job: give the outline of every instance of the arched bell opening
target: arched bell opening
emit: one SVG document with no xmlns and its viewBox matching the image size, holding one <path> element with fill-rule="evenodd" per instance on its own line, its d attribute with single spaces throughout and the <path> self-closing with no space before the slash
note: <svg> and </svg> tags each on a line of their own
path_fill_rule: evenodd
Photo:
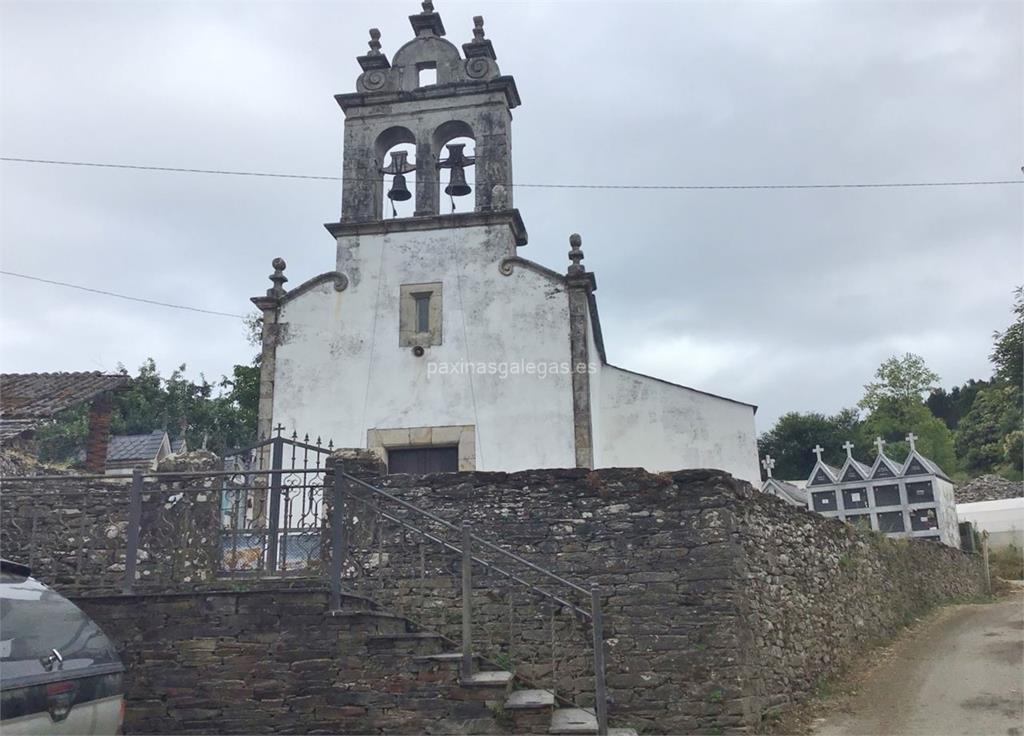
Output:
<svg viewBox="0 0 1024 736">
<path fill-rule="evenodd" d="M 376 159 L 378 166 L 378 177 L 376 184 L 377 219 L 386 219 L 396 217 L 413 217 L 415 208 L 414 195 L 416 188 L 416 155 L 415 136 L 407 128 L 393 127 L 383 132 L 377 139 L 375 146 Z"/>
<path fill-rule="evenodd" d="M 475 140 L 471 126 L 461 121 L 450 121 L 438 127 L 433 136 L 433 142 L 438 161 L 437 173 L 438 177 L 439 207 L 437 211 L 441 214 L 472 212 L 476 210 L 476 168 L 475 164 L 476 156 Z"/>
</svg>

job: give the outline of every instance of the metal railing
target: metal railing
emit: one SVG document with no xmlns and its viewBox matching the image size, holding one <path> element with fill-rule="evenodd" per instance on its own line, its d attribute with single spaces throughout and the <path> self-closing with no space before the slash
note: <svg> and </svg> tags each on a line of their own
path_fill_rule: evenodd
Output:
<svg viewBox="0 0 1024 736">
<path fill-rule="evenodd" d="M 384 567 L 382 524 L 391 524 L 457 557 L 460 580 L 461 612 L 460 630 L 461 646 L 460 676 L 467 680 L 473 677 L 474 650 L 473 569 L 478 566 L 548 601 L 554 606 L 565 608 L 580 619 L 589 622 L 594 684 L 594 713 L 600 734 L 607 734 L 608 724 L 605 670 L 604 625 L 600 588 L 596 583 L 587 588 L 533 562 L 474 533 L 469 520 L 457 525 L 398 496 L 344 472 L 343 464 L 338 461 L 328 473 L 326 484 L 333 486 L 329 547 L 332 551 L 330 570 L 331 609 L 340 608 L 343 589 L 343 568 L 351 553 L 352 505 L 374 513 L 378 528 L 375 533 L 379 544 L 376 561 L 378 568 Z M 419 523 L 383 507 L 383 503 L 392 504 L 409 516 L 415 517 Z M 527 579 L 528 573 L 548 584 L 544 587 Z M 559 595 L 547 587 L 564 588 L 570 595 Z M 502 565 L 484 557 L 485 552 L 499 558 Z M 513 572 L 510 567 L 525 568 L 529 573 Z M 570 600 L 573 594 L 581 598 L 583 603 L 575 603 Z M 554 647 L 554 623 L 552 618 L 552 647 Z M 558 694 L 553 682 L 552 693 Z M 447 539 L 438 530 L 449 534 Z"/>
<path fill-rule="evenodd" d="M 229 469 L 147 473 L 136 469 L 130 481 L 104 476 L 43 476 L 2 478 L 5 488 L 47 482 L 48 492 L 21 496 L 37 506 L 18 510 L 18 518 L 4 518 L 5 543 L 18 546 L 7 550 L 35 563 L 47 554 L 47 564 L 62 569 L 61 582 L 96 591 L 178 590 L 216 584 L 218 578 L 251 577 L 280 579 L 290 576 L 328 578 L 331 610 L 340 610 L 344 594 L 370 584 L 385 606 L 400 599 L 399 591 L 422 582 L 450 581 L 453 595 L 442 609 L 454 617 L 427 623 L 427 628 L 452 624 L 451 639 L 460 645 L 460 677 L 471 681 L 477 656 L 495 658 L 486 649 L 488 632 L 499 631 L 493 613 L 486 619 L 479 597 L 504 592 L 508 607 L 507 633 L 502 629 L 496 657 L 505 656 L 512 671 L 515 613 L 523 613 L 521 636 L 531 634 L 533 644 L 520 646 L 535 654 L 548 647 L 541 636 L 550 636 L 550 666 L 527 662 L 534 670 L 518 676 L 526 682 L 549 678 L 556 701 L 576 703 L 584 659 L 592 666 L 594 709 L 600 735 L 608 728 L 602 600 L 599 586 L 586 587 L 475 533 L 469 521 L 454 522 L 345 472 L 342 462 L 317 462 L 310 467 L 281 467 L 286 446 L 322 455 L 320 446 L 277 437 L 249 448 L 257 456 L 269 454 L 271 468 L 250 462 Z M 570 685 L 564 693 L 559 687 L 556 646 L 561 643 Z M 549 618 L 534 605 L 515 606 L 522 591 L 548 606 Z M 567 611 L 560 633 L 556 617 Z M 410 558 L 400 565 L 395 558 L 400 555 Z M 489 575 L 495 584 L 479 585 Z M 415 544 L 420 558 L 411 560 Z M 472 509 L 456 511 L 465 518 Z M 571 640 L 556 641 L 558 634 Z"/>
</svg>

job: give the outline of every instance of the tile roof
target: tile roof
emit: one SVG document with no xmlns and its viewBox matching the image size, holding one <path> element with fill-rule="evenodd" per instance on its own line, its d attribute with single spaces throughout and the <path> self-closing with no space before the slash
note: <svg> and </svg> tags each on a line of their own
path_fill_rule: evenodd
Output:
<svg viewBox="0 0 1024 736">
<path fill-rule="evenodd" d="M 17 374 L 0 374 L 0 417 L 7 419 L 49 418 L 58 412 L 90 400 L 98 395 L 121 386 L 131 379 L 125 375 L 113 375 L 97 372 L 39 373 Z"/>
<path fill-rule="evenodd" d="M 40 420 L 34 419 L 14 419 L 0 418 L 0 442 L 5 442 L 10 439 L 15 438 L 27 431 L 33 430 L 40 424 Z"/>
<path fill-rule="evenodd" d="M 166 432 L 162 430 L 156 430 L 147 434 L 112 436 L 109 441 L 106 458 L 107 462 L 150 461 L 155 459 L 166 436 Z"/>
</svg>

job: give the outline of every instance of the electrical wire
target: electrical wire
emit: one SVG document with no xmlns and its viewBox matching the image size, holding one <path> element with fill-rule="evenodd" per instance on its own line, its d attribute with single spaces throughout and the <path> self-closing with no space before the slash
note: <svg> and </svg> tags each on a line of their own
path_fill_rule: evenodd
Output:
<svg viewBox="0 0 1024 736">
<path fill-rule="evenodd" d="M 9 276 L 54 285 L 122 299 L 170 308 L 207 314 L 230 317 L 240 319 L 245 319 L 244 315 L 164 302 L 145 298 L 132 296 L 70 283 L 33 276 L 4 270 L 0 270 L 0 275 Z"/>
<path fill-rule="evenodd" d="M 604 190 L 775 190 L 832 189 L 911 188 L 1023 185 L 1024 179 L 1016 180 L 971 180 L 892 182 L 851 182 L 804 184 L 724 184 L 720 185 L 646 184 L 579 184 L 557 183 L 506 183 L 506 185 L 521 188 Z M 0 157 L 0 161 L 23 163 L 181 173 L 328 181 L 368 181 L 366 179 L 283 173 L 173 167 L 10 157 Z"/>
</svg>

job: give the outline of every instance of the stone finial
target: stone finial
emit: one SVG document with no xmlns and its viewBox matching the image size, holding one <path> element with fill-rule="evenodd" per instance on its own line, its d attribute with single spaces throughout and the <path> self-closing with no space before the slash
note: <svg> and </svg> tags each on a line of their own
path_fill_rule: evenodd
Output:
<svg viewBox="0 0 1024 736">
<path fill-rule="evenodd" d="M 380 30 L 376 28 L 370 28 L 369 33 L 370 39 L 368 43 L 370 50 L 367 54 L 372 55 L 379 55 L 381 52 L 381 44 L 380 40 L 381 34 Z"/>
<path fill-rule="evenodd" d="M 279 257 L 272 260 L 272 265 L 275 272 L 269 278 L 273 284 L 272 288 L 267 290 L 267 296 L 278 298 L 285 294 L 284 284 L 289 280 L 283 274 L 286 267 L 286 261 Z"/>
<path fill-rule="evenodd" d="M 822 453 L 825 449 L 820 446 L 820 444 L 816 444 L 816 446 L 811 451 L 815 453 L 818 463 L 822 463 Z"/>
<path fill-rule="evenodd" d="M 390 63 L 385 55 L 380 51 L 382 46 L 380 41 L 381 33 L 379 29 L 375 28 L 369 28 L 369 34 L 370 40 L 368 41 L 369 51 L 365 55 L 357 57 L 357 60 L 364 72 L 387 69 L 390 68 Z M 370 89 L 379 89 L 379 85 Z"/>
<path fill-rule="evenodd" d="M 848 441 L 841 446 L 845 449 L 847 454 L 847 458 L 852 460 L 852 449 L 856 446 L 852 442 Z"/>
<path fill-rule="evenodd" d="M 916 451 L 916 440 L 919 438 L 912 431 L 906 436 L 906 440 L 909 444 L 911 453 Z"/>
<path fill-rule="evenodd" d="M 569 275 L 581 274 L 585 272 L 585 268 L 581 265 L 584 255 L 581 248 L 582 240 L 580 234 L 572 233 L 569 239 L 571 249 L 568 255 L 571 262 L 568 271 Z"/>
<path fill-rule="evenodd" d="M 884 446 L 886 445 L 886 441 L 880 437 L 876 437 L 874 443 L 877 449 L 878 455 L 884 454 Z"/>
<path fill-rule="evenodd" d="M 762 467 L 765 469 L 767 478 L 772 479 L 772 474 L 773 468 L 775 467 L 776 461 L 770 455 L 766 454 L 765 458 L 761 462 Z"/>
<path fill-rule="evenodd" d="M 429 0 L 425 0 L 421 3 L 423 12 L 409 16 L 410 23 L 417 37 L 426 36 L 445 36 L 445 31 L 444 26 L 439 14 L 435 11 L 433 3 Z"/>
<path fill-rule="evenodd" d="M 482 16 L 474 16 L 473 40 L 462 46 L 467 59 L 488 59 L 492 61 L 496 60 L 496 55 L 490 41 L 485 38 L 484 25 L 484 20 Z M 497 73 L 494 65 L 478 62 L 468 68 L 473 78 L 481 78 L 491 73 Z"/>
</svg>

